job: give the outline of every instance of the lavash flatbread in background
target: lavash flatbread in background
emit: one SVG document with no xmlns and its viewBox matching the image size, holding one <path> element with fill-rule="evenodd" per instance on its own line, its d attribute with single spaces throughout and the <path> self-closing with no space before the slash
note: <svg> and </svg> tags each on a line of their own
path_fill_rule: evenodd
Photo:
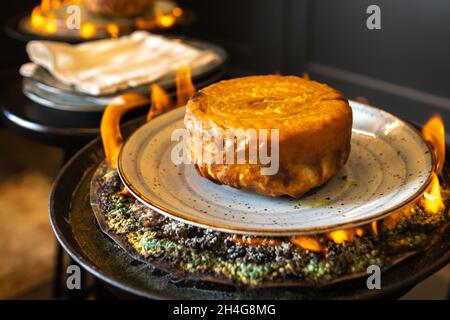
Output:
<svg viewBox="0 0 450 320">
<path fill-rule="evenodd" d="M 176 39 L 172 39 L 142 31 L 137 31 L 129 35 L 114 39 L 97 40 L 75 45 L 51 41 L 32 41 L 27 44 L 27 52 L 32 63 L 46 68 L 55 78 L 64 83 L 72 86 L 78 91 L 92 95 L 112 94 L 120 90 L 152 82 L 168 74 L 175 73 L 176 68 L 185 63 L 193 69 L 200 68 L 221 59 L 218 54 L 209 50 L 201 50 Z M 32 74 L 33 67 L 26 63 L 21 69 L 21 75 L 28 76 Z"/>
</svg>

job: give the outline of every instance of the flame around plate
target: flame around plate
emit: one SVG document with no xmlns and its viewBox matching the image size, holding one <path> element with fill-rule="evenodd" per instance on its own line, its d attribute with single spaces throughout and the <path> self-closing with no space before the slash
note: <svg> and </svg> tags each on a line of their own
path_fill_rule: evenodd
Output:
<svg viewBox="0 0 450 320">
<path fill-rule="evenodd" d="M 432 151 L 416 129 L 388 113 L 350 100 L 354 118 L 351 156 L 345 167 L 327 184 L 298 200 L 283 197 L 271 198 L 245 192 L 225 186 L 217 185 L 199 176 L 192 165 L 176 165 L 169 159 L 173 143 L 170 139 L 172 130 L 183 127 L 184 109 L 178 109 L 161 116 L 136 131 L 125 144 L 119 156 L 118 168 L 121 179 L 132 194 L 139 200 L 160 213 L 196 226 L 234 233 L 273 236 L 299 235 L 330 231 L 361 225 L 385 216 L 401 208 L 421 196 L 431 180 L 435 167 Z"/>
</svg>

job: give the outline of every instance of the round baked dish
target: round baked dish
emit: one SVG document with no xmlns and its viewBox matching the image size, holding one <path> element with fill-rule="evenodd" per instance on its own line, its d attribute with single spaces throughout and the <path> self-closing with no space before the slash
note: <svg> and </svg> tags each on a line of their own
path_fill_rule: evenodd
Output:
<svg viewBox="0 0 450 320">
<path fill-rule="evenodd" d="M 349 156 L 352 125 L 352 111 L 347 101 L 340 92 L 324 84 L 293 76 L 268 75 L 246 77 L 223 81 L 202 89 L 188 102 L 184 122 L 189 135 L 187 137 L 191 160 L 195 163 L 200 174 L 214 182 L 270 196 L 288 195 L 297 198 L 306 192 L 325 183 L 343 167 Z M 262 128 L 271 133 L 274 128 L 278 133 L 278 171 L 274 174 L 262 174 L 262 169 L 268 166 L 259 160 L 255 163 L 250 161 L 248 155 L 244 163 L 230 163 L 224 160 L 220 163 L 216 161 L 206 161 L 193 140 L 198 136 L 208 137 L 212 131 L 227 137 L 227 132 L 239 130 L 246 131 L 254 128 L 258 133 Z M 219 148 L 216 140 L 204 138 L 202 148 L 210 153 L 210 159 L 226 159 L 226 154 L 233 153 L 236 160 L 238 150 L 244 149 L 249 156 L 249 144 L 240 145 L 235 139 L 233 143 L 225 143 Z M 268 134 L 269 140 L 261 141 L 259 133 L 256 137 L 258 146 L 266 143 L 270 154 L 272 134 Z"/>
</svg>

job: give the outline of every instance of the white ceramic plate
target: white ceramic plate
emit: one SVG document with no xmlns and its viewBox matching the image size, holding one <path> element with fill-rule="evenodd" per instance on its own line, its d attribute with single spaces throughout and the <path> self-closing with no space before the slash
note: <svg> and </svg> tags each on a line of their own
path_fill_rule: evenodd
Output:
<svg viewBox="0 0 450 320">
<path fill-rule="evenodd" d="M 391 114 L 350 100 L 353 113 L 353 128 L 350 157 L 346 165 L 334 178 L 314 192 L 299 199 L 284 197 L 273 198 L 249 193 L 226 186 L 216 184 L 200 176 L 193 165 L 175 165 L 171 160 L 171 151 L 176 142 L 171 142 L 171 134 L 175 128 L 183 128 L 184 108 L 180 108 L 163 115 L 139 128 L 126 142 L 119 157 L 118 166 L 121 179 L 132 194 L 153 209 L 172 218 L 198 226 L 231 233 L 277 236 L 295 235 L 329 231 L 345 227 L 357 226 L 382 217 L 406 205 L 421 195 L 430 181 L 435 166 L 432 151 L 416 129 Z"/>
</svg>

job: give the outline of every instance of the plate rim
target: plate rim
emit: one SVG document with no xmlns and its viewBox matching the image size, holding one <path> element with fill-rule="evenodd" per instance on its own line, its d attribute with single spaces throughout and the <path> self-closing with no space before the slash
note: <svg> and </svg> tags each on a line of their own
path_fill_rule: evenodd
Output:
<svg viewBox="0 0 450 320">
<path fill-rule="evenodd" d="M 117 169 L 120 179 L 130 193 L 139 201 L 153 210 L 168 217 L 197 227 L 216 230 L 215 231 L 245 235 L 280 237 L 319 234 L 338 230 L 354 228 L 382 219 L 404 208 L 408 205 L 415 202 L 426 190 L 432 182 L 433 176 L 436 172 L 436 160 L 433 148 L 428 141 L 424 139 L 421 133 L 415 126 L 391 113 L 373 106 L 349 99 L 348 102 L 360 105 L 393 118 L 408 127 L 420 137 L 428 149 L 431 160 L 431 167 L 427 178 L 422 185 L 415 193 L 395 206 L 391 208 L 381 211 L 373 216 L 369 217 L 361 218 L 348 222 L 344 222 L 327 226 L 304 228 L 286 229 L 282 230 L 266 229 L 267 230 L 237 227 L 232 227 L 218 223 L 212 224 L 207 224 L 196 218 L 189 219 L 183 214 L 164 207 L 155 201 L 150 199 L 138 191 L 125 175 L 121 163 L 123 152 L 125 146 L 137 132 L 152 122 L 145 123 L 135 131 L 127 138 L 119 152 L 117 160 Z M 178 112 L 186 107 L 179 107 L 160 116 L 162 117 L 167 116 L 169 113 Z"/>
</svg>

